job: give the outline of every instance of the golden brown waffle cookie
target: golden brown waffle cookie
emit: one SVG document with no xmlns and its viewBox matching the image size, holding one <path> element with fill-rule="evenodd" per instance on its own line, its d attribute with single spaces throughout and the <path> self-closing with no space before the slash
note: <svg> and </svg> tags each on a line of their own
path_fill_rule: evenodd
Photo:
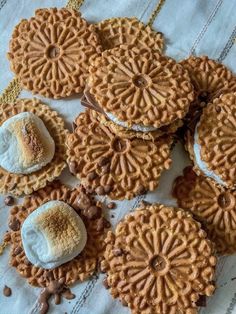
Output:
<svg viewBox="0 0 236 314">
<path fill-rule="evenodd" d="M 38 116 L 44 123 L 55 143 L 55 153 L 52 161 L 38 171 L 28 174 L 20 175 L 8 172 L 0 167 L 0 193 L 4 194 L 9 193 L 18 196 L 24 194 L 29 194 L 45 186 L 48 182 L 52 181 L 61 174 L 62 170 L 66 167 L 66 148 L 65 143 L 68 132 L 65 128 L 63 119 L 59 117 L 57 113 L 53 111 L 47 106 L 37 99 L 18 99 L 15 104 L 5 104 L 0 107 L 0 125 L 5 121 L 11 117 L 22 112 L 31 112 Z"/>
<path fill-rule="evenodd" d="M 225 186 L 229 188 L 236 188 L 236 93 L 228 93 L 216 98 L 204 109 L 197 127 L 197 142 L 200 147 L 200 152 L 201 160 L 206 164 L 208 169 L 216 175 L 223 181 Z M 199 167 L 194 158 L 196 168 L 200 168 Z"/>
<path fill-rule="evenodd" d="M 236 77 L 233 76 L 232 72 L 223 65 L 205 56 L 197 57 L 191 56 L 187 59 L 179 63 L 188 71 L 195 90 L 195 101 L 191 104 L 189 112 L 185 118 L 188 125 L 191 130 L 195 127 L 196 120 L 198 120 L 201 113 L 202 109 L 207 103 L 212 101 L 216 97 L 225 92 L 236 91 Z"/>
<path fill-rule="evenodd" d="M 154 190 L 157 186 L 162 171 L 169 168 L 171 163 L 170 154 L 170 148 L 172 141 L 172 137 L 163 137 L 154 142 L 137 139 L 129 139 L 116 136 L 108 127 L 99 123 L 88 109 L 85 113 L 81 113 L 75 121 L 75 128 L 74 133 L 70 134 L 67 141 L 68 151 L 68 162 L 71 172 L 79 178 L 84 186 L 92 188 L 99 194 L 107 194 L 113 199 L 129 199 L 139 194 L 143 194 L 147 190 Z"/>
<path fill-rule="evenodd" d="M 146 26 L 136 18 L 130 18 L 124 17 L 122 18 L 114 18 L 108 19 L 96 24 L 96 28 L 104 50 L 113 48 L 120 45 L 125 44 L 134 44 L 138 47 L 148 47 L 161 52 L 163 51 L 164 43 L 164 39 L 162 34 L 158 32 L 153 31 L 149 26 Z"/>
<path fill-rule="evenodd" d="M 150 126 L 158 128 L 172 123 L 178 119 L 182 119 L 186 114 L 193 99 L 193 90 L 188 73 L 182 66 L 178 64 L 172 59 L 161 55 L 157 53 L 131 56 L 124 56 L 122 48 L 119 58 L 117 51 L 115 57 L 106 52 L 100 57 L 98 57 L 90 68 L 90 74 L 88 80 L 88 89 L 99 105 L 104 111 L 114 115 L 118 119 L 130 125 L 139 124 L 145 126 Z"/>
<path fill-rule="evenodd" d="M 86 108 L 93 109 L 93 111 L 91 111 L 91 115 L 96 119 L 102 124 L 106 126 L 115 134 L 123 138 L 127 138 L 131 139 L 136 138 L 140 138 L 144 140 L 151 140 L 153 141 L 158 138 L 164 135 L 169 134 L 173 134 L 183 125 L 183 121 L 182 120 L 178 120 L 175 122 L 169 125 L 165 126 L 159 128 L 154 131 L 147 132 L 135 131 L 133 130 L 119 125 L 110 120 L 107 116 L 101 109 L 96 102 L 87 91 L 86 91 L 84 96 L 81 99 L 81 104 L 85 106 Z"/>
<path fill-rule="evenodd" d="M 173 192 L 173 196 L 177 199 L 178 205 L 182 208 L 192 212 L 195 217 L 200 221 L 201 221 L 207 232 L 209 237 L 216 245 L 217 252 L 222 255 L 236 253 L 236 191 L 231 191 L 219 186 L 218 187 L 208 179 L 202 176 L 198 176 L 193 172 L 192 167 L 186 167 L 183 172 L 183 176 L 177 177 L 174 183 Z"/>
<path fill-rule="evenodd" d="M 106 249 L 102 263 L 102 270 L 107 272 L 107 283 L 113 297 L 118 297 L 132 309 L 134 313 L 176 314 L 197 313 L 196 303 L 201 295 L 211 296 L 215 289 L 213 282 L 216 262 L 214 254 L 214 246 L 211 241 L 206 238 L 206 234 L 201 228 L 199 223 L 195 221 L 189 213 L 162 205 L 154 204 L 135 211 L 134 213 L 125 216 L 123 220 L 117 225 L 115 232 L 108 232 L 106 240 Z"/>
<path fill-rule="evenodd" d="M 20 80 L 21 84 L 27 89 L 46 97 L 57 98 L 67 97 L 75 93 L 81 93 L 85 86 L 85 82 L 87 78 L 89 62 L 102 51 L 93 26 L 88 24 L 80 15 L 76 10 L 62 8 L 60 9 L 54 8 L 48 9 L 37 9 L 34 16 L 28 20 L 24 19 L 15 27 L 9 46 L 9 50 L 8 57 L 10 61 L 12 70 Z"/>
<path fill-rule="evenodd" d="M 82 186 L 72 190 L 63 185 L 59 181 L 55 181 L 44 188 L 25 198 L 22 205 L 16 206 L 11 209 L 9 221 L 11 241 L 10 265 L 16 268 L 20 275 L 26 278 L 31 285 L 44 287 L 48 285 L 50 281 L 55 280 L 65 279 L 65 284 L 70 285 L 79 280 L 83 281 L 92 275 L 97 271 L 98 263 L 102 256 L 105 246 L 104 240 L 109 224 L 102 216 L 102 211 L 96 219 L 90 219 L 85 216 L 85 204 L 90 203 L 99 207 L 98 202 L 97 204 L 92 200 L 90 195 L 86 194 Z M 36 267 L 29 262 L 24 252 L 22 244 L 20 228 L 28 215 L 41 205 L 51 200 L 58 200 L 63 201 L 70 205 L 77 211 L 84 223 L 87 230 L 88 239 L 85 247 L 81 253 L 74 259 L 52 270 L 45 269 Z"/>
</svg>

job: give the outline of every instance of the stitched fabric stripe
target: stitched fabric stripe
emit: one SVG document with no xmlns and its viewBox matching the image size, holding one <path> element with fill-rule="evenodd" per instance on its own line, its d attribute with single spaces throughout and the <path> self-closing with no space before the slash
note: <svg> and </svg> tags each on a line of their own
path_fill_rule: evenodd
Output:
<svg viewBox="0 0 236 314">
<path fill-rule="evenodd" d="M 222 51 L 218 59 L 216 59 L 220 62 L 222 62 L 227 56 L 229 52 L 233 46 L 235 42 L 236 38 L 236 25 L 235 27 L 225 46 Z"/>
<path fill-rule="evenodd" d="M 190 55 L 195 55 L 195 50 L 197 46 L 206 32 L 209 26 L 215 17 L 219 9 L 223 2 L 223 0 L 219 0 L 213 10 L 208 19 L 206 23 L 200 32 L 195 41 L 191 49 L 190 50 Z"/>
</svg>

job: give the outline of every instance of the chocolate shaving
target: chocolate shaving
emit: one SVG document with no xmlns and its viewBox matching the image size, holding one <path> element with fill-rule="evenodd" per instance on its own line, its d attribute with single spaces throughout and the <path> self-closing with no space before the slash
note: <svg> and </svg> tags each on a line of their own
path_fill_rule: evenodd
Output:
<svg viewBox="0 0 236 314">
<path fill-rule="evenodd" d="M 14 205 L 15 200 L 14 199 L 12 196 L 7 196 L 4 201 L 5 203 L 5 205 L 10 206 Z"/>
<path fill-rule="evenodd" d="M 84 94 L 81 99 L 81 104 L 85 107 L 96 111 L 100 113 L 105 114 L 104 110 L 99 106 L 95 99 L 90 93 L 87 89 L 86 91 L 85 89 Z"/>
<path fill-rule="evenodd" d="M 20 228 L 20 223 L 18 219 L 14 217 L 9 223 L 9 228 L 14 231 L 18 231 Z"/>
<path fill-rule="evenodd" d="M 3 289 L 3 295 L 7 297 L 10 297 L 12 295 L 12 291 L 11 288 L 5 285 Z"/>
</svg>

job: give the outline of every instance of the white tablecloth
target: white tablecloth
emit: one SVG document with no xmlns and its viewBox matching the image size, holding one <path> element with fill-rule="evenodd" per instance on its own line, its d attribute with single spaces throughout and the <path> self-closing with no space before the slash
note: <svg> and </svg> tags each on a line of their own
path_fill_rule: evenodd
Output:
<svg viewBox="0 0 236 314">
<path fill-rule="evenodd" d="M 164 33 L 167 45 L 166 54 L 179 60 L 191 54 L 201 55 L 206 54 L 210 57 L 218 60 L 229 66 L 231 70 L 236 71 L 236 49 L 235 40 L 236 28 L 235 24 L 236 0 L 167 0 L 154 24 L 154 28 Z M 103 288 L 102 284 L 103 274 L 86 282 L 77 284 L 71 289 L 76 295 L 76 299 L 70 301 L 64 300 L 62 304 L 57 306 L 51 301 L 50 313 L 111 314 L 120 314 L 131 313 L 128 309 L 121 306 L 119 302 L 112 299 L 108 291 Z M 6 56 L 10 36 L 15 25 L 23 18 L 27 18 L 33 15 L 35 9 L 54 6 L 61 7 L 66 3 L 61 0 L 0 0 L 0 92 L 5 88 L 13 77 Z M 20 277 L 14 269 L 8 267 L 8 249 L 3 256 L 0 256 L 0 314 L 19 314 L 30 313 L 34 308 L 37 297 L 40 289 L 29 287 L 24 278 Z M 81 8 L 82 14 L 91 22 L 96 22 L 106 18 L 121 16 L 135 16 L 145 23 L 148 19 L 158 0 L 86 0 Z M 201 310 L 200 314 L 227 314 L 236 313 L 236 281 L 232 280 L 236 275 L 236 256 L 221 258 L 218 268 L 217 282 L 218 288 L 214 296 L 207 301 L 207 308 Z M 183 167 L 189 163 L 188 157 L 179 143 L 173 150 L 173 164 L 170 170 L 163 174 L 159 188 L 154 192 L 147 195 L 145 199 L 152 202 L 157 201 L 172 205 L 176 204 L 171 195 L 171 183 L 176 176 L 181 174 Z M 45 98 L 45 102 L 58 111 L 64 118 L 69 129 L 73 120 L 79 112 L 83 110 L 78 99 L 53 101 Z M 122 218 L 124 214 L 137 206 L 142 197 L 125 202 L 117 202 L 118 208 L 112 212 L 115 216 L 111 219 L 113 226 Z M 9 210 L 3 203 L 4 198 L 0 196 L 0 240 L 7 229 L 7 218 Z M 7 299 L 1 292 L 5 283 L 12 288 L 12 296 Z M 77 183 L 66 170 L 61 177 L 64 182 L 72 184 Z M 29 92 L 23 91 L 19 97 L 33 97 Z"/>
</svg>

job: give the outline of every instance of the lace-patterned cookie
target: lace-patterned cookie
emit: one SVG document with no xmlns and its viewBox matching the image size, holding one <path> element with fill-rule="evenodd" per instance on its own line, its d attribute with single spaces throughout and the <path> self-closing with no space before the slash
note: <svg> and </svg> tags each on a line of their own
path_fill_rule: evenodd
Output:
<svg viewBox="0 0 236 314">
<path fill-rule="evenodd" d="M 102 270 L 107 272 L 107 283 L 113 297 L 117 297 L 131 308 L 134 313 L 156 313 L 160 314 L 179 313 L 197 313 L 197 307 L 196 303 L 201 295 L 211 296 L 215 289 L 213 282 L 216 262 L 214 254 L 214 246 L 211 241 L 206 238 L 206 234 L 201 228 L 199 223 L 194 220 L 190 214 L 180 209 L 167 207 L 163 205 L 154 204 L 135 211 L 135 212 L 125 216 L 123 220 L 117 225 L 115 232 L 108 232 L 106 240 L 106 249 L 102 263 Z"/>
<path fill-rule="evenodd" d="M 120 49 L 120 53 L 116 48 L 114 55 L 105 51 L 103 55 L 95 60 L 90 68 L 90 74 L 88 80 L 88 89 L 99 105 L 104 111 L 113 115 L 121 121 L 131 126 L 135 124 L 143 126 L 158 128 L 165 125 L 168 125 L 185 116 L 193 99 L 193 90 L 188 73 L 183 67 L 170 58 L 161 55 L 157 53 L 152 53 L 132 55 L 124 55 L 124 49 Z"/>
<path fill-rule="evenodd" d="M 91 60 L 101 52 L 97 36 L 94 30 L 94 26 L 90 25 L 83 19 L 76 10 L 62 8 L 60 9 L 54 8 L 48 9 L 37 9 L 34 16 L 28 20 L 24 19 L 15 27 L 9 46 L 8 58 L 9 58 L 12 70 L 20 80 L 23 87 L 35 93 L 48 97 L 57 99 L 69 96 L 75 93 L 81 93 L 84 88 L 88 73 L 88 67 Z"/>
<path fill-rule="evenodd" d="M 155 142 L 138 139 L 131 139 L 119 137 L 112 133 L 110 129 L 100 123 L 91 113 L 88 109 L 85 113 L 81 113 L 75 121 L 75 128 L 74 133 L 70 134 L 67 139 L 68 153 L 68 162 L 71 172 L 79 178 L 84 186 L 91 188 L 99 194 L 106 194 L 113 199 L 129 199 L 139 194 L 143 194 L 147 190 L 154 190 L 157 186 L 162 171 L 169 168 L 171 163 L 170 154 L 170 148 L 172 141 L 172 137 L 164 137 L 157 140 Z"/>
<path fill-rule="evenodd" d="M 157 51 L 162 52 L 164 45 L 164 39 L 162 34 L 158 32 L 153 31 L 149 26 L 146 26 L 136 18 L 129 18 L 126 17 L 122 18 L 114 18 L 108 19 L 96 24 L 96 28 L 104 50 L 111 49 L 117 46 L 124 44 L 133 44 L 140 48 L 141 47 L 148 47 Z"/>
<path fill-rule="evenodd" d="M 108 221 L 103 218 L 100 206 L 86 193 L 82 187 L 72 190 L 62 184 L 58 181 L 55 181 L 46 187 L 41 189 L 25 199 L 22 205 L 16 206 L 11 209 L 9 220 L 10 234 L 11 239 L 10 242 L 11 246 L 10 257 L 10 265 L 16 268 L 20 275 L 26 278 L 31 285 L 43 287 L 48 286 L 51 281 L 63 279 L 66 285 L 70 285 L 78 281 L 83 281 L 94 274 L 97 270 L 99 260 L 101 260 L 105 246 L 104 241 L 109 225 Z M 84 249 L 76 258 L 51 270 L 40 268 L 33 265 L 27 259 L 23 248 L 20 229 L 26 217 L 41 205 L 51 200 L 59 200 L 65 202 L 77 211 L 84 223 L 87 231 L 88 238 Z M 97 216 L 90 219 L 88 212 L 91 207 L 97 207 Z"/>
<path fill-rule="evenodd" d="M 221 184 L 229 188 L 236 188 L 236 93 L 228 93 L 217 98 L 203 110 L 199 123 L 196 127 L 194 145 L 198 144 L 200 149 L 200 156 L 201 160 L 205 165 L 209 173 L 214 174 L 210 176 L 217 184 Z M 201 173 L 207 175 L 206 171 L 196 159 L 196 153 L 194 149 L 195 154 L 194 155 L 195 166 L 199 169 Z"/>
<path fill-rule="evenodd" d="M 174 183 L 173 192 L 173 196 L 177 199 L 178 205 L 182 208 L 192 212 L 195 217 L 202 223 L 207 232 L 209 237 L 216 245 L 217 252 L 222 255 L 232 254 L 236 253 L 236 191 L 231 191 L 220 186 L 217 186 L 208 179 L 202 176 L 197 176 L 193 171 L 191 166 L 184 169 L 183 176 L 177 177 Z"/>
<path fill-rule="evenodd" d="M 36 115 L 42 120 L 53 139 L 55 143 L 55 153 L 52 161 L 39 170 L 28 174 L 17 174 L 11 173 L 0 167 L 0 193 L 4 194 L 9 193 L 18 196 L 25 194 L 29 194 L 45 186 L 47 183 L 52 181 L 61 174 L 62 170 L 66 167 L 66 147 L 65 143 L 68 132 L 65 128 L 63 119 L 58 116 L 57 112 L 51 110 L 48 106 L 43 104 L 39 99 L 19 99 L 13 104 L 8 104 L 0 106 L 0 124 L 3 124 L 6 120 L 19 113 L 26 112 L 34 113 Z"/>
<path fill-rule="evenodd" d="M 188 72 L 195 90 L 195 101 L 191 104 L 189 112 L 185 118 L 189 128 L 192 130 L 195 127 L 196 123 L 200 116 L 203 107 L 221 94 L 225 92 L 236 91 L 236 77 L 233 76 L 232 72 L 223 65 L 205 56 L 198 57 L 190 56 L 189 58 L 180 62 L 182 65 Z"/>
</svg>

